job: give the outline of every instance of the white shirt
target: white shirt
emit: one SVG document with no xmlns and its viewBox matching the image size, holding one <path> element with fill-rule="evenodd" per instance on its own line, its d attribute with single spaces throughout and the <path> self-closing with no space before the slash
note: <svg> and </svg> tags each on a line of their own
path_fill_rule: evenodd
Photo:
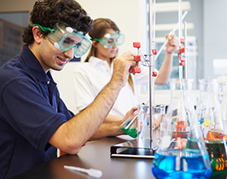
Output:
<svg viewBox="0 0 227 179">
<path fill-rule="evenodd" d="M 110 68 L 108 62 L 95 57 L 90 57 L 89 62 L 85 62 L 78 65 L 76 67 L 74 70 L 74 81 L 75 101 L 77 110 L 79 111 L 87 107 L 95 98 L 98 94 L 105 86 L 110 80 L 112 75 L 113 69 L 113 62 Z M 110 112 L 110 114 L 120 117 L 124 117 L 125 114 L 134 106 L 138 105 L 138 100 L 136 95 L 136 91 L 134 93 L 128 82 L 121 90 Z M 135 81 L 139 81 L 141 85 L 141 83 L 148 83 L 148 68 L 141 70 L 144 72 L 137 75 L 132 75 L 133 82 L 134 86 L 134 90 L 136 90 L 135 85 Z M 135 76 L 139 76 L 136 79 Z"/>
</svg>

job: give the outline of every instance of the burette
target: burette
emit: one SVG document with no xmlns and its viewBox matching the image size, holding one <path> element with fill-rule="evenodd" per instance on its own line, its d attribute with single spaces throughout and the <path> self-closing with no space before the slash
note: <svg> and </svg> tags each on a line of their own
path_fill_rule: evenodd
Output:
<svg viewBox="0 0 227 179">
<path fill-rule="evenodd" d="M 182 30 L 182 19 L 181 21 L 182 11 L 181 7 L 182 3 L 182 0 L 178 0 L 178 19 L 179 23 L 178 30 L 178 36 L 179 46 L 179 50 L 180 50 L 182 46 L 181 45 Z M 179 79 L 182 79 L 183 77 L 183 66 L 181 65 L 179 65 Z M 179 59 L 181 55 L 179 52 Z"/>
<path fill-rule="evenodd" d="M 155 75 L 154 74 L 155 62 L 168 41 L 168 39 L 166 39 L 166 40 L 160 49 L 158 53 L 157 52 L 155 49 L 155 33 L 156 13 L 156 0 L 149 0 L 148 6 L 148 10 L 149 34 L 149 54 L 150 59 L 149 68 L 149 102 L 150 126 L 150 139 L 152 142 L 152 133 L 153 115 L 154 95 L 154 78 L 151 77 Z M 181 6 L 181 0 L 179 0 L 179 17 L 178 22 L 175 27 L 169 34 L 170 35 L 174 34 L 177 29 L 178 26 L 179 28 L 179 40 L 181 36 L 181 25 L 183 20 L 187 14 L 188 13 L 186 10 L 182 17 Z M 182 78 L 182 67 L 180 64 L 179 69 L 179 78 Z"/>
<path fill-rule="evenodd" d="M 149 86 L 148 90 L 149 106 L 149 114 L 150 120 L 149 118 L 150 128 L 150 141 L 152 141 L 152 128 L 153 118 L 154 92 L 154 78 L 151 77 L 153 76 L 157 76 L 157 75 L 154 71 L 155 66 L 155 62 L 163 49 L 167 43 L 169 39 L 166 39 L 166 40 L 163 44 L 159 50 L 158 54 L 155 48 L 155 33 L 156 13 L 156 0 L 147 0 L 147 12 L 148 24 L 149 48 L 149 55 L 145 56 L 139 52 L 140 44 L 141 43 L 135 42 L 134 42 L 133 46 L 137 48 L 138 48 L 138 54 L 142 55 L 137 57 L 139 57 L 139 61 L 140 61 L 140 59 L 143 66 L 148 66 L 149 68 Z M 173 30 L 169 32 L 169 36 L 170 35 L 174 34 L 178 27 L 180 32 L 181 27 L 179 27 L 188 12 L 186 10 L 185 13 L 181 16 L 179 12 L 179 18 L 178 22 Z M 136 69 L 135 70 L 136 73 L 140 73 L 140 70 Z M 182 78 L 182 74 L 181 76 L 182 71 L 179 71 L 180 78 Z M 179 4 L 179 8 L 181 9 L 181 7 Z M 180 34 L 179 34 L 179 40 L 180 38 Z"/>
<path fill-rule="evenodd" d="M 150 140 L 152 143 L 152 137 L 153 137 L 152 133 L 153 123 L 153 114 L 154 96 L 154 78 L 152 78 L 153 74 L 152 75 L 152 71 L 154 71 L 155 63 L 154 56 L 155 54 L 153 49 L 155 49 L 155 34 L 156 12 L 156 8 L 155 3 L 156 5 L 156 0 L 149 0 L 148 9 L 148 14 L 149 32 L 149 51 L 150 57 L 149 70 L 149 103 L 150 125 Z M 151 147 L 153 146 L 151 145 L 150 145 Z"/>
</svg>

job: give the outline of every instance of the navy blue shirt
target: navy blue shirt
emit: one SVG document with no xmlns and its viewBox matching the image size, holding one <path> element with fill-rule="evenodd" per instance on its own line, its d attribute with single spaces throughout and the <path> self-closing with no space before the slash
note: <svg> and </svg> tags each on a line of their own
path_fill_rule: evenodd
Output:
<svg viewBox="0 0 227 179">
<path fill-rule="evenodd" d="M 24 45 L 22 53 L 10 60 L 0 68 L 0 178 L 9 178 L 25 171 L 35 166 L 50 160 L 56 158 L 56 148 L 48 143 L 49 140 L 53 134 L 63 123 L 72 118 L 74 114 L 68 110 L 62 100 L 60 99 L 58 90 L 55 83 L 52 78 L 50 72 L 46 73 L 44 71 L 40 64 L 34 55 L 30 50 L 27 45 Z"/>
</svg>

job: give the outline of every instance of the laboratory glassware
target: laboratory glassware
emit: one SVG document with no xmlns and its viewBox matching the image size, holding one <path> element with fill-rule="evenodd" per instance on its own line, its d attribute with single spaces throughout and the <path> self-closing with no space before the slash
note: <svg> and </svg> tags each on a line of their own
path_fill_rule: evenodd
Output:
<svg viewBox="0 0 227 179">
<path fill-rule="evenodd" d="M 151 148 L 154 149 L 159 145 L 160 137 L 160 126 L 163 115 L 164 117 L 165 111 L 165 105 L 161 104 L 162 105 L 154 105 L 152 112 L 153 112 L 153 123 L 154 124 L 150 125 L 150 116 L 149 111 L 150 113 L 149 106 L 144 104 L 143 104 L 138 106 L 139 111 L 138 116 L 138 125 L 137 130 L 138 128 L 138 133 L 137 142 L 139 147 L 143 147 L 147 146 L 147 143 L 150 143 Z"/>
<path fill-rule="evenodd" d="M 203 138 L 196 115 L 195 109 L 190 97 L 191 93 L 192 84 L 192 80 L 188 79 L 170 79 L 171 95 L 171 101 L 169 107 L 168 105 L 167 113 L 163 119 L 162 123 L 161 132 L 161 139 L 159 147 L 155 154 L 155 158 L 152 165 L 152 169 L 153 175 L 157 178 L 173 178 L 177 179 L 184 178 L 209 178 L 212 172 L 209 158 Z"/>
<path fill-rule="evenodd" d="M 122 131 L 133 138 L 137 138 L 138 134 L 137 129 L 137 122 L 138 114 L 136 114 L 133 118 L 129 118 L 122 123 L 120 127 Z"/>
<path fill-rule="evenodd" d="M 219 88 L 218 99 L 220 103 L 221 107 L 221 111 L 224 124 L 226 124 L 227 120 L 227 82 L 219 82 Z"/>
<path fill-rule="evenodd" d="M 205 139 L 209 142 L 222 142 L 223 138 L 227 131 L 226 130 L 226 125 L 224 124 L 222 115 L 220 101 L 219 103 L 218 96 L 218 90 L 219 88 L 218 83 L 216 79 L 211 79 L 207 80 L 205 79 L 201 79 L 199 80 L 200 94 L 200 99 L 197 106 L 197 114 L 200 125 L 203 132 L 204 139 Z"/>
<path fill-rule="evenodd" d="M 223 113 L 221 109 L 221 100 L 224 106 L 224 101 L 222 101 L 225 97 L 220 98 L 221 95 L 220 90 L 220 86 L 216 79 L 199 79 L 200 95 L 200 99 L 197 106 L 197 115 L 203 135 L 208 152 L 211 162 L 213 172 L 212 177 L 223 173 L 227 174 L 227 165 L 226 154 L 227 150 L 226 143 L 227 137 L 226 124 L 223 119 Z M 222 91 L 225 96 L 225 90 L 223 85 L 223 91 Z"/>
</svg>

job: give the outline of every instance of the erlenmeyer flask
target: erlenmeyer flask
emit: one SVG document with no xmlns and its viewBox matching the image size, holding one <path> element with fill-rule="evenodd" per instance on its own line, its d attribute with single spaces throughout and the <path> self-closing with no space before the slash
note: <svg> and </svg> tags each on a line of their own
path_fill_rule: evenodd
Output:
<svg viewBox="0 0 227 179">
<path fill-rule="evenodd" d="M 221 111 L 224 124 L 226 125 L 227 123 L 227 83 L 226 81 L 223 81 L 219 82 L 219 88 L 218 99 L 220 103 L 221 107 Z"/>
<path fill-rule="evenodd" d="M 167 109 L 167 113 L 162 122 L 161 142 L 158 149 L 155 154 L 155 158 L 153 163 L 152 168 L 153 175 L 157 178 L 172 178 L 176 179 L 189 178 L 209 178 L 212 172 L 210 164 L 209 156 L 207 152 L 206 148 L 196 116 L 195 109 L 190 97 L 191 94 L 192 80 L 174 79 L 170 79 L 171 91 L 171 102 Z M 197 145 L 189 145 L 188 143 L 193 144 Z"/>
<path fill-rule="evenodd" d="M 124 121 L 121 125 L 121 127 L 120 125 L 122 131 L 133 138 L 137 138 L 138 134 L 137 129 L 137 119 L 138 115 L 135 115 L 134 118 L 130 118 Z"/>
<path fill-rule="evenodd" d="M 205 139 L 209 142 L 222 142 L 224 137 L 226 133 L 226 125 L 224 124 L 220 104 L 218 100 L 218 85 L 217 80 L 213 79 L 208 80 L 202 79 L 199 80 L 200 90 L 200 98 L 199 102 L 197 106 L 197 114 L 201 128 L 203 132 L 204 139 Z"/>
<path fill-rule="evenodd" d="M 215 175 L 225 170 L 225 172 L 227 171 L 226 158 L 226 154 L 227 150 L 226 143 L 227 137 L 226 124 L 223 120 L 223 117 L 221 109 L 220 101 L 218 98 L 218 91 L 219 87 L 216 79 L 209 80 L 201 79 L 200 81 L 199 79 L 200 85 L 200 98 L 199 102 L 197 106 L 197 114 L 200 124 L 205 142 L 211 162 L 212 170 L 214 171 L 213 175 Z"/>
</svg>

